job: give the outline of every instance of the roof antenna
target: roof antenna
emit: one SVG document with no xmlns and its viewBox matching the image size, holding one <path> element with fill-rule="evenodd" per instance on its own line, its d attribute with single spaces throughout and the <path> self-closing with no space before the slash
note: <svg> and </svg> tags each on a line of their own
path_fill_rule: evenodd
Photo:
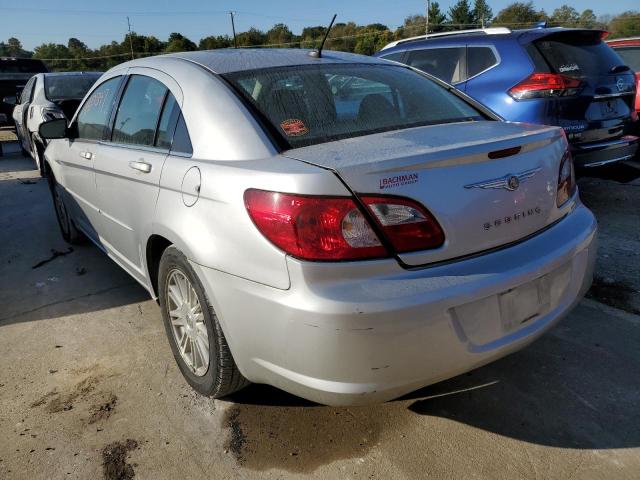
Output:
<svg viewBox="0 0 640 480">
<path fill-rule="evenodd" d="M 337 16 L 335 13 L 331 21 L 323 39 L 319 47 L 315 50 L 309 51 L 308 55 L 315 58 L 321 58 L 323 48 L 328 36 L 331 29 Z"/>
</svg>

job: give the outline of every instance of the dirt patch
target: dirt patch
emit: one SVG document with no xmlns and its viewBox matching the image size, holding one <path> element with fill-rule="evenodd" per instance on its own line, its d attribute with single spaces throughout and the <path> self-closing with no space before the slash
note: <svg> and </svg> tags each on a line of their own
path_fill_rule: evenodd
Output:
<svg viewBox="0 0 640 480">
<path fill-rule="evenodd" d="M 228 429 L 228 438 L 225 451 L 231 454 L 242 467 L 258 471 L 280 469 L 295 473 L 310 473 L 323 466 L 339 460 L 365 457 L 371 449 L 377 446 L 386 422 L 393 418 L 394 428 L 402 428 L 409 419 L 406 414 L 401 414 L 401 407 L 396 404 L 387 404 L 371 408 L 364 407 L 342 408 L 319 406 L 292 406 L 244 405 L 240 404 L 232 407 L 225 412 L 222 425 Z"/>
<path fill-rule="evenodd" d="M 132 439 L 128 439 L 123 442 L 120 441 L 112 443 L 103 448 L 102 452 L 103 464 L 103 473 L 105 480 L 129 480 L 134 478 L 135 474 L 134 469 L 134 465 L 127 463 L 127 458 L 130 452 L 138 448 L 138 442 Z"/>
<path fill-rule="evenodd" d="M 610 306 L 621 309 L 634 314 L 640 314 L 640 310 L 634 307 L 632 303 L 633 296 L 638 294 L 629 283 L 622 281 L 617 281 L 610 278 L 603 278 L 599 276 L 595 276 L 591 287 L 585 296 Z"/>
<path fill-rule="evenodd" d="M 117 396 L 113 394 L 110 394 L 107 401 L 101 404 L 93 406 L 91 409 L 92 412 L 87 423 L 92 424 L 97 422 L 106 420 L 114 413 L 117 402 Z"/>
<path fill-rule="evenodd" d="M 47 404 L 45 410 L 49 413 L 57 413 L 73 409 L 74 404 L 77 400 L 85 398 L 95 390 L 97 385 L 103 378 L 102 376 L 89 376 L 76 384 L 70 392 L 64 394 L 55 390 L 49 392 L 31 404 L 32 408 L 38 407 Z"/>
</svg>

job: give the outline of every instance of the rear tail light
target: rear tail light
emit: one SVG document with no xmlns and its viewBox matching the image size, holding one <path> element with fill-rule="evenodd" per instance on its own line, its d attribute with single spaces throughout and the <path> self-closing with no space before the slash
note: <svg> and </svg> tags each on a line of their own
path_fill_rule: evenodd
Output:
<svg viewBox="0 0 640 480">
<path fill-rule="evenodd" d="M 375 233 L 369 219 L 360 210 L 351 197 L 331 197 L 298 195 L 250 189 L 244 193 L 245 207 L 257 228 L 268 240 L 288 254 L 304 260 L 328 261 L 366 259 L 388 257 L 390 253 Z M 444 235 L 438 223 L 424 207 L 408 199 L 393 197 L 365 197 L 363 200 L 380 230 L 398 253 L 439 247 L 444 241 Z"/>
<path fill-rule="evenodd" d="M 403 253 L 440 247 L 444 242 L 444 232 L 433 216 L 421 205 L 409 199 L 398 197 L 386 197 L 364 196 L 362 200 L 372 213 L 374 218 L 397 253 Z"/>
<path fill-rule="evenodd" d="M 566 203 L 574 194 L 576 190 L 576 186 L 573 162 L 571 154 L 568 145 L 561 160 L 559 172 L 557 192 L 557 206 L 560 207 Z"/>
<path fill-rule="evenodd" d="M 510 89 L 508 93 L 512 97 L 517 100 L 523 100 L 527 99 L 576 95 L 579 92 L 582 82 L 579 80 L 562 75 L 553 73 L 534 73 Z"/>
<path fill-rule="evenodd" d="M 292 256 L 307 260 L 349 260 L 382 257 L 389 255 L 375 234 L 366 218 L 362 214 L 353 200 L 348 197 L 333 197 L 294 195 L 253 189 L 248 189 L 244 195 L 245 205 L 251 218 L 260 232 L 276 246 Z"/>
</svg>

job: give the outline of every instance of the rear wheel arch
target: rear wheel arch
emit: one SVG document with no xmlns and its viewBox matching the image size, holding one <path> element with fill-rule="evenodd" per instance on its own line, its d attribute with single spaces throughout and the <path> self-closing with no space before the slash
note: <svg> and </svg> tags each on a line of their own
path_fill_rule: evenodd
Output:
<svg viewBox="0 0 640 480">
<path fill-rule="evenodd" d="M 146 250 L 147 269 L 150 283 L 152 287 L 154 296 L 157 298 L 159 294 L 158 285 L 159 265 L 163 254 L 166 249 L 173 244 L 170 240 L 163 236 L 158 234 L 152 234 L 147 241 Z"/>
</svg>

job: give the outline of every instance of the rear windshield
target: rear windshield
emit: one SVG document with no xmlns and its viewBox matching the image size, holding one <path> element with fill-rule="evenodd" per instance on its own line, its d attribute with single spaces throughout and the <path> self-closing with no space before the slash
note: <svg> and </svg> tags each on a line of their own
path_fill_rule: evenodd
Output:
<svg viewBox="0 0 640 480">
<path fill-rule="evenodd" d="M 477 109 L 428 78 L 405 67 L 393 65 L 350 64 L 346 65 L 319 65 L 264 69 L 226 74 L 225 78 L 250 102 L 273 127 L 289 148 L 293 148 L 390 130 L 395 130 L 426 125 L 481 120 L 486 119 Z"/>
<path fill-rule="evenodd" d="M 82 75 L 67 75 L 45 76 L 44 85 L 46 98 L 52 101 L 57 101 L 71 99 L 82 99 L 100 76 L 100 74 L 84 74 Z"/>
<path fill-rule="evenodd" d="M 608 74 L 613 68 L 624 64 L 620 57 L 605 43 L 601 40 L 599 31 L 575 31 L 550 35 L 534 42 L 538 50 L 553 72 L 573 77 L 582 77 Z"/>
<path fill-rule="evenodd" d="M 640 46 L 626 46 L 622 47 L 615 47 L 615 51 L 620 55 L 626 65 L 636 72 L 640 72 Z"/>
<path fill-rule="evenodd" d="M 45 66 L 40 60 L 22 59 L 0 59 L 0 73 L 39 73 L 48 72 Z"/>
</svg>

